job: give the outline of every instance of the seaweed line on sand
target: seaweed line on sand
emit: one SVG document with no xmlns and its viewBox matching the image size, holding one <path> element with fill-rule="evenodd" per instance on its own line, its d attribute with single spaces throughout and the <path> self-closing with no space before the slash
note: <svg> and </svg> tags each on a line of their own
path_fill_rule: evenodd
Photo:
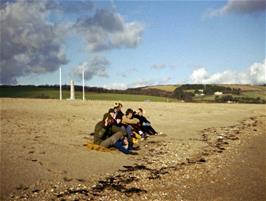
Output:
<svg viewBox="0 0 266 201">
<path fill-rule="evenodd" d="M 146 141 L 140 146 L 145 146 L 149 148 L 145 154 L 145 155 L 134 156 L 136 160 L 142 161 L 133 165 L 125 166 L 112 174 L 112 175 L 100 180 L 94 185 L 90 187 L 80 185 L 67 188 L 63 191 L 55 190 L 48 191 L 51 195 L 50 200 L 65 200 L 70 197 L 74 200 L 106 200 L 114 198 L 128 198 L 134 195 L 147 194 L 150 192 L 145 188 L 148 182 L 155 182 L 162 179 L 165 175 L 169 175 L 173 171 L 179 171 L 196 164 L 199 165 L 204 163 L 208 163 L 208 160 L 211 156 L 223 153 L 227 148 L 231 142 L 239 140 L 242 131 L 248 128 L 256 131 L 256 127 L 258 123 L 258 117 L 252 117 L 233 126 L 216 128 L 209 128 L 205 129 L 200 132 L 200 139 L 197 140 L 205 144 L 204 148 L 200 152 L 196 153 L 189 157 L 183 159 L 183 161 L 171 165 L 167 164 L 162 166 L 162 160 L 167 160 L 171 154 L 175 154 L 168 147 L 166 142 L 162 140 L 160 141 Z M 15 196 L 11 197 L 12 200 L 21 199 L 35 199 L 38 192 L 28 192 L 30 189 L 25 189 L 22 196 Z"/>
</svg>

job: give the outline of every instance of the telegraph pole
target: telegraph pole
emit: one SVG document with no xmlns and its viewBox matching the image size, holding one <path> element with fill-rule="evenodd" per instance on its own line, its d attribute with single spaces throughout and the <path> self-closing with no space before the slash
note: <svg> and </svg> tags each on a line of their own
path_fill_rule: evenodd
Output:
<svg viewBox="0 0 266 201">
<path fill-rule="evenodd" d="M 83 87 L 83 101 L 85 101 L 85 80 L 84 82 L 85 78 L 84 80 L 85 76 L 85 72 L 84 67 L 82 73 Z"/>
<path fill-rule="evenodd" d="M 59 68 L 60 80 L 60 100 L 62 100 L 62 82 L 61 75 L 62 77 L 61 72 L 61 67 Z"/>
</svg>

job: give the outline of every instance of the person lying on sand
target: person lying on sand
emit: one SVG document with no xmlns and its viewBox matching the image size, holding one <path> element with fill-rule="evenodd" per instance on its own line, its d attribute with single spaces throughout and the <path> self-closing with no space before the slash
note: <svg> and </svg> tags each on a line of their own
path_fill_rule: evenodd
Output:
<svg viewBox="0 0 266 201">
<path fill-rule="evenodd" d="M 126 154 L 137 154 L 129 150 L 124 147 L 124 141 L 127 134 L 124 130 L 114 125 L 113 124 L 114 119 L 113 118 L 109 113 L 105 113 L 103 117 L 103 120 L 97 123 L 95 127 L 94 138 L 94 143 L 107 148 L 112 147 L 112 146 L 116 148 Z"/>
</svg>

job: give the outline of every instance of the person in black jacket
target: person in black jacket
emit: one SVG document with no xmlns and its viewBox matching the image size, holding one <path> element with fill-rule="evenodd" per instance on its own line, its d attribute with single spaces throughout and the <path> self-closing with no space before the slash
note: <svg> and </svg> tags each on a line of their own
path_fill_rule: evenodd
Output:
<svg viewBox="0 0 266 201">
<path fill-rule="evenodd" d="M 97 144 L 102 146 L 108 148 L 114 145 L 118 140 L 124 138 L 122 137 L 126 136 L 126 132 L 120 128 L 116 126 L 113 126 L 113 120 L 112 116 L 108 113 L 107 113 L 103 115 L 103 120 L 97 123 L 95 127 L 94 138 L 94 144 Z"/>
<path fill-rule="evenodd" d="M 119 116 L 119 117 L 124 115 L 124 112 L 123 114 L 122 109 L 123 105 L 120 103 L 115 103 L 114 112 L 115 112 L 115 119 L 118 119 L 116 117 Z"/>
<path fill-rule="evenodd" d="M 94 143 L 107 148 L 111 147 L 115 147 L 116 148 L 120 151 L 126 154 L 130 154 L 135 155 L 138 153 L 133 152 L 124 146 L 126 141 L 125 140 L 126 135 L 127 135 L 126 131 L 117 126 L 113 125 L 113 118 L 110 113 L 106 113 L 103 117 L 103 120 L 97 123 L 95 127 L 94 138 Z"/>
<path fill-rule="evenodd" d="M 141 129 L 143 132 L 148 134 L 149 135 L 156 135 L 158 134 L 151 125 L 151 122 L 146 119 L 147 118 L 143 116 L 143 110 L 142 108 L 138 108 L 138 111 L 134 113 L 133 117 L 139 119 L 141 127 Z"/>
</svg>

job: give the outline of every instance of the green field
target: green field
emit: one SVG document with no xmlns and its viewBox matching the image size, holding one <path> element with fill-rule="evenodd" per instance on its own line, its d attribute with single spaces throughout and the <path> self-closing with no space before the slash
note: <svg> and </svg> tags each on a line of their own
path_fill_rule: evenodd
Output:
<svg viewBox="0 0 266 201">
<path fill-rule="evenodd" d="M 266 100 L 266 92 L 265 91 L 253 92 L 255 91 L 250 91 L 248 92 L 243 92 L 242 95 L 248 97 L 253 98 L 257 98 L 258 97 L 262 99 Z"/>
<path fill-rule="evenodd" d="M 21 98 L 31 98 L 52 99 L 59 99 L 59 89 L 47 88 L 43 87 L 22 87 L 20 88 L 1 88 L 0 93 L 0 97 Z M 143 95 L 125 94 L 106 93 L 86 92 L 85 95 L 87 100 L 110 100 L 119 101 L 117 100 L 124 101 L 142 101 L 163 102 L 175 102 L 178 100 L 169 98 L 154 96 Z M 70 97 L 70 93 L 69 90 L 63 90 L 62 95 L 63 93 L 63 99 L 66 99 Z M 75 95 L 76 99 L 82 99 L 82 92 L 76 90 Z"/>
<path fill-rule="evenodd" d="M 178 87 L 182 85 L 157 85 L 155 86 L 148 86 L 143 88 L 146 89 L 156 89 L 163 90 L 168 92 L 172 92 Z"/>
<path fill-rule="evenodd" d="M 19 86 L 11 87 L 0 86 L 0 97 L 21 98 L 29 98 L 52 99 L 59 99 L 59 89 L 57 88 L 41 86 L 40 87 L 32 86 Z M 141 101 L 164 102 L 174 102 L 181 101 L 170 97 L 169 98 L 161 96 L 139 95 L 115 92 L 86 92 L 86 100 L 102 100 L 125 101 Z M 255 99 L 259 98 L 262 100 L 266 100 L 266 86 L 258 86 L 242 85 L 243 91 L 241 91 L 239 95 L 231 94 L 224 94 L 223 96 L 227 95 L 231 95 L 234 97 L 238 97 L 251 98 Z M 197 102 L 215 102 L 215 95 L 206 95 L 204 96 L 196 96 L 192 97 L 192 101 Z M 159 86 L 153 86 L 150 88 L 164 90 L 168 91 L 172 90 L 177 86 L 171 85 Z M 70 93 L 69 89 L 63 89 L 63 99 L 66 99 L 70 97 Z M 75 96 L 76 94 L 76 99 L 82 99 L 82 91 L 76 91 Z M 193 89 L 185 90 L 185 92 L 195 93 L 195 90 Z M 241 87 L 241 85 L 237 85 L 234 87 Z M 148 89 L 148 87 L 144 89 Z"/>
</svg>

